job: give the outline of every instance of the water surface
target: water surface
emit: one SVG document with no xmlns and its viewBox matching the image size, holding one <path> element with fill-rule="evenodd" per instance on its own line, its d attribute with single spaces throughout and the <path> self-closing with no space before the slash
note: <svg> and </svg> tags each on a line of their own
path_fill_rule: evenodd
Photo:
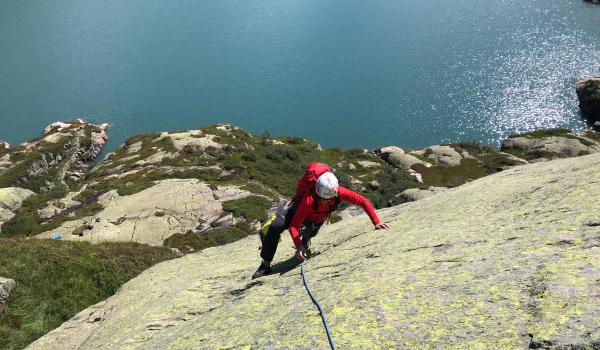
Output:
<svg viewBox="0 0 600 350">
<path fill-rule="evenodd" d="M 78 118 L 112 124 L 110 149 L 130 136 L 153 131 L 195 128 L 214 123 L 234 123 L 256 134 L 266 131 L 273 135 L 294 135 L 312 139 L 325 146 L 370 148 L 390 144 L 411 148 L 462 140 L 474 140 L 492 144 L 511 133 L 550 127 L 585 128 L 578 111 L 574 85 L 578 78 L 600 74 L 600 7 L 580 1 L 548 0 L 451 1 L 439 0 L 323 0 L 289 1 L 266 0 L 176 1 L 146 0 L 31 1 L 3 0 L 0 5 L 0 138 L 16 144 L 36 136 L 51 121 Z"/>
</svg>

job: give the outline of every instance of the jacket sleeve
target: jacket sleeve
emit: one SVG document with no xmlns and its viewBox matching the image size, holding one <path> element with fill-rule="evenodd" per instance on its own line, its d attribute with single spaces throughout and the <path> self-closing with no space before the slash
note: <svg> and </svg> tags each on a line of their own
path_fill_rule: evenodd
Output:
<svg viewBox="0 0 600 350">
<path fill-rule="evenodd" d="M 300 237 L 300 229 L 305 220 L 308 216 L 310 214 L 313 203 L 313 199 L 312 196 L 306 195 L 302 197 L 302 198 L 294 215 L 290 224 L 289 231 L 291 235 L 293 241 L 296 247 L 300 247 L 302 245 L 302 241 Z"/>
<path fill-rule="evenodd" d="M 367 199 L 360 195 L 352 191 L 340 186 L 338 189 L 338 195 L 340 200 L 344 202 L 348 202 L 362 207 L 374 225 L 380 224 L 380 221 L 371 203 Z"/>
</svg>

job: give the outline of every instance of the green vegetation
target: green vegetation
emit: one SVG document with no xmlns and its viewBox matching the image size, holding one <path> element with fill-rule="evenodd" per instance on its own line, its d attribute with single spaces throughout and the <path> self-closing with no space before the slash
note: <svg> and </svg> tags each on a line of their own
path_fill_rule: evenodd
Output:
<svg viewBox="0 0 600 350">
<path fill-rule="evenodd" d="M 501 151 L 512 155 L 522 159 L 527 159 L 525 154 L 522 150 L 514 148 L 507 148 L 509 149 L 504 149 Z"/>
<path fill-rule="evenodd" d="M 115 293 L 121 285 L 156 263 L 174 258 L 175 254 L 167 248 L 149 246 L 131 243 L 106 243 L 95 245 L 84 242 L 71 242 L 44 240 L 0 239 L 0 276 L 14 279 L 17 283 L 17 287 L 6 309 L 0 312 L 0 349 L 21 349 L 36 339 L 63 323 L 83 309 L 105 299 Z"/>
<path fill-rule="evenodd" d="M 233 213 L 234 217 L 244 217 L 247 221 L 251 222 L 255 220 L 264 221 L 268 218 L 266 212 L 272 205 L 271 201 L 263 197 L 255 196 L 246 197 L 234 200 L 223 202 L 223 210 Z"/>
<path fill-rule="evenodd" d="M 245 190 L 252 193 L 262 195 L 269 197 L 273 199 L 276 199 L 276 195 L 267 187 L 258 183 L 249 183 L 243 186 L 239 189 Z"/>
<path fill-rule="evenodd" d="M 248 231 L 232 225 L 231 227 L 217 228 L 204 233 L 196 233 L 189 231 L 185 234 L 175 234 L 164 240 L 163 245 L 166 247 L 176 248 L 183 253 L 187 253 L 200 250 L 211 247 L 218 246 L 234 242 L 249 235 Z"/>
<path fill-rule="evenodd" d="M 374 174 L 375 179 L 379 184 L 378 188 L 365 193 L 366 198 L 368 198 L 376 208 L 383 208 L 399 204 L 395 196 L 407 189 L 417 187 L 418 184 L 415 179 L 406 172 L 399 169 L 388 167 L 386 167 L 384 171 L 375 175 Z"/>
<path fill-rule="evenodd" d="M 463 159 L 460 165 L 456 167 L 432 167 L 428 168 L 420 164 L 413 165 L 412 168 L 422 174 L 424 183 L 427 187 L 432 186 L 455 187 L 478 178 L 488 175 L 488 172 L 483 169 L 476 160 L 470 159 Z"/>
</svg>

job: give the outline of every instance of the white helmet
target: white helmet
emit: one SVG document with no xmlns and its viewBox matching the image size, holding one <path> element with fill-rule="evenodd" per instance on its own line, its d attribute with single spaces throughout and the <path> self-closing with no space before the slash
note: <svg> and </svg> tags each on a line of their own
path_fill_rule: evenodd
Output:
<svg viewBox="0 0 600 350">
<path fill-rule="evenodd" d="M 329 199 L 333 198 L 337 195 L 338 185 L 338 181 L 336 177 L 333 173 L 329 172 L 324 172 L 318 179 L 316 185 L 316 192 L 318 196 L 324 199 Z"/>
</svg>

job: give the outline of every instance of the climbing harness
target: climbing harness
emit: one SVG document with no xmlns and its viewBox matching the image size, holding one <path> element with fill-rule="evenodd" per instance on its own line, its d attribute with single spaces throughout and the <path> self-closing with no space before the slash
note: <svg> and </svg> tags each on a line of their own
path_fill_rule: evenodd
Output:
<svg viewBox="0 0 600 350">
<path fill-rule="evenodd" d="M 336 350 L 336 347 L 334 342 L 327 322 L 325 316 L 325 314 L 321 306 L 315 298 L 312 293 L 309 287 L 305 276 L 304 269 L 305 264 L 306 260 L 304 260 L 301 265 L 301 273 L 303 280 L 304 285 L 310 297 L 313 302 L 317 307 L 319 311 L 327 334 L 328 340 L 332 350 Z"/>
</svg>

